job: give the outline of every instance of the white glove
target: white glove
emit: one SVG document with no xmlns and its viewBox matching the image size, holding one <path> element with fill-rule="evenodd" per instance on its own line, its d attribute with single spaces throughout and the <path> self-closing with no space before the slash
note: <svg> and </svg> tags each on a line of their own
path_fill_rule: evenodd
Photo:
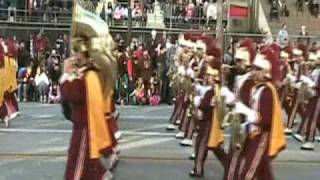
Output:
<svg viewBox="0 0 320 180">
<path fill-rule="evenodd" d="M 240 102 L 236 102 L 235 108 L 234 110 L 236 113 L 243 114 L 246 116 L 246 120 L 251 123 L 257 122 L 258 118 L 257 112 L 251 109 L 242 103 Z"/>
<path fill-rule="evenodd" d="M 221 90 L 221 95 L 225 97 L 225 100 L 226 104 L 233 104 L 236 98 L 234 93 L 231 91 L 226 87 L 222 87 Z"/>
<path fill-rule="evenodd" d="M 194 99 L 194 105 L 197 107 L 199 107 L 201 102 L 201 97 L 199 96 L 195 96 Z"/>
<path fill-rule="evenodd" d="M 302 82 L 299 82 L 295 84 L 294 85 L 295 88 L 300 89 L 302 86 Z"/>
<path fill-rule="evenodd" d="M 198 120 L 202 120 L 203 118 L 203 112 L 202 111 L 198 109 L 197 112 L 197 114 Z"/>
<path fill-rule="evenodd" d="M 290 83 L 295 82 L 297 80 L 296 76 L 295 76 L 291 74 L 287 74 L 286 78 L 287 78 Z"/>
<path fill-rule="evenodd" d="M 69 74 L 65 73 L 60 77 L 59 83 L 60 81 L 60 84 L 62 84 L 69 79 L 70 75 L 69 77 Z"/>
<path fill-rule="evenodd" d="M 303 83 L 304 81 L 305 85 L 306 83 L 308 87 L 312 88 L 316 86 L 316 83 L 310 78 L 304 75 L 303 74 L 300 78 Z"/>
</svg>

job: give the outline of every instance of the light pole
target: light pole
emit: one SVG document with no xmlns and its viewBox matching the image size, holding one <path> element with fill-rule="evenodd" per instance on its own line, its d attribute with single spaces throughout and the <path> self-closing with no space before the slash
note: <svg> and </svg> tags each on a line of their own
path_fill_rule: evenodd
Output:
<svg viewBox="0 0 320 180">
<path fill-rule="evenodd" d="M 223 49 L 223 38 L 224 34 L 222 33 L 224 33 L 223 20 L 223 0 L 217 0 L 217 23 L 216 34 L 216 38 L 218 43 L 218 47 L 219 45 L 222 51 Z"/>
<path fill-rule="evenodd" d="M 127 39 L 127 43 L 128 45 L 131 41 L 132 35 L 132 6 L 131 8 L 132 4 L 131 1 L 133 0 L 128 0 L 128 30 Z"/>
</svg>

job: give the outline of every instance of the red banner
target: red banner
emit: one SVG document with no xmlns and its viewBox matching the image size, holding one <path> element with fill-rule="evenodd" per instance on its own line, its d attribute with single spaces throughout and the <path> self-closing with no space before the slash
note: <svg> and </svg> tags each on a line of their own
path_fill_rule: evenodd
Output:
<svg viewBox="0 0 320 180">
<path fill-rule="evenodd" d="M 239 18 L 248 17 L 249 15 L 249 11 L 248 7 L 239 6 L 235 5 L 230 5 L 229 10 L 229 16 L 232 17 L 238 18 L 241 17 Z"/>
</svg>

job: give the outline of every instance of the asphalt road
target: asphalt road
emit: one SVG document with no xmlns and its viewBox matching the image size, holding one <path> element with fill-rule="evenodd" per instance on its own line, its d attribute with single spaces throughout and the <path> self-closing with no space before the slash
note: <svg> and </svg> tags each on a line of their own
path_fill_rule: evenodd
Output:
<svg viewBox="0 0 320 180">
<path fill-rule="evenodd" d="M 0 128 L 0 180 L 62 180 L 65 169 L 66 157 L 71 130 L 71 123 L 63 118 L 59 105 L 53 105 L 29 103 L 21 104 L 22 115 L 13 121 L 10 129 Z M 188 173 L 192 168 L 193 162 L 187 159 L 192 149 L 179 146 L 178 141 L 174 138 L 175 132 L 165 132 L 166 124 L 170 115 L 172 107 L 166 106 L 151 107 L 149 106 L 126 106 L 124 107 L 118 107 L 120 114 L 120 127 L 123 133 L 123 136 L 120 142 L 121 158 L 119 165 L 114 174 L 116 180 L 189 180 Z M 316 143 L 316 151 L 300 151 L 300 143 L 288 137 L 288 147 L 273 163 L 274 172 L 276 180 L 299 180 L 303 179 L 314 180 L 320 179 L 320 145 Z M 210 153 L 206 166 L 204 179 L 213 180 L 222 178 L 223 170 L 212 154 Z"/>
</svg>

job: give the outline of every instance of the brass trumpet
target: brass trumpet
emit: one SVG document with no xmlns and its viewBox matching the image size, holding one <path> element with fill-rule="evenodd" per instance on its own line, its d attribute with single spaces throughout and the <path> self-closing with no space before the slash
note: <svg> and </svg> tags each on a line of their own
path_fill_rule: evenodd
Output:
<svg viewBox="0 0 320 180">
<path fill-rule="evenodd" d="M 231 137 L 230 144 L 231 148 L 236 149 L 242 149 L 243 147 L 243 145 L 247 136 L 245 133 L 241 133 L 241 122 L 242 124 L 241 115 L 238 113 L 230 112 L 224 117 L 223 122 L 223 127 L 231 127 Z"/>
</svg>

